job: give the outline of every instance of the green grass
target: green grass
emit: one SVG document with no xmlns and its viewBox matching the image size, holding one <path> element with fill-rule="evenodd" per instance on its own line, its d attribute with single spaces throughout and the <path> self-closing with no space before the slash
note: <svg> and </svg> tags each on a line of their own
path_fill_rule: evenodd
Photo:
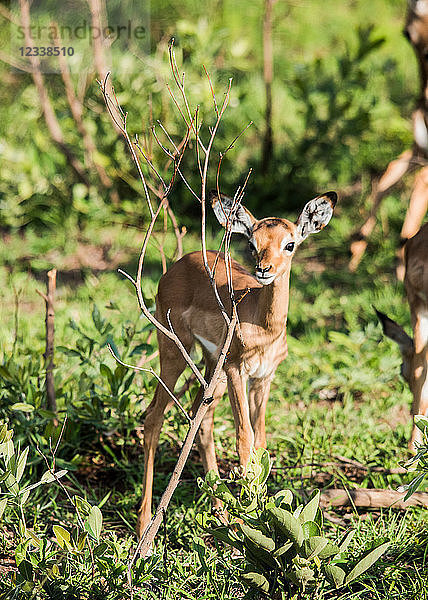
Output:
<svg viewBox="0 0 428 600">
<path fill-rule="evenodd" d="M 383 337 L 372 304 L 409 326 L 409 316 L 402 285 L 395 281 L 393 256 L 402 204 L 397 196 L 386 199 L 381 228 L 374 236 L 359 272 L 351 275 L 347 270 L 349 224 L 355 211 L 345 201 L 327 229 L 299 250 L 293 266 L 288 330 L 289 356 L 277 370 L 267 411 L 268 448 L 275 461 L 269 484 L 274 490 L 289 486 L 301 495 L 316 487 L 365 487 L 394 488 L 407 481 L 406 476 L 382 474 L 372 468 L 394 468 L 407 457 L 407 441 L 410 431 L 410 393 L 399 374 L 399 350 Z M 131 285 L 117 273 L 85 268 L 72 275 L 59 271 L 56 310 L 56 345 L 73 349 L 83 344 L 82 333 L 69 326 L 72 318 L 94 342 L 94 350 L 84 359 L 56 352 L 56 381 L 60 414 L 71 413 L 57 461 L 70 469 L 67 487 L 95 504 L 107 499 L 102 509 L 107 530 L 116 532 L 120 539 L 130 539 L 135 522 L 135 508 L 141 493 L 143 455 L 140 431 L 144 410 L 153 395 L 154 381 L 147 377 L 135 377 L 129 391 L 129 401 L 122 413 L 100 371 L 100 362 L 114 368 L 114 361 L 102 344 L 105 337 L 95 326 L 92 311 L 95 303 L 102 317 L 111 324 L 111 337 L 132 363 L 139 355 L 129 356 L 132 349 L 148 336 L 144 320 L 140 317 Z M 202 471 L 196 450 L 191 456 L 168 513 L 166 534 L 161 531 L 156 550 L 163 556 L 161 569 L 141 597 L 184 598 L 239 598 L 245 592 L 229 571 L 226 550 L 208 550 L 208 571 L 203 570 L 192 545 L 195 539 L 195 515 L 208 501 L 195 484 Z M 339 510 L 329 528 L 332 537 L 352 525 L 359 531 L 353 547 L 356 555 L 380 537 L 392 539 L 391 550 L 352 590 L 337 594 L 336 598 L 424 598 L 427 575 L 426 555 L 427 533 L 425 511 L 410 508 L 405 513 L 392 510 L 365 511 Z M 10 359 L 24 374 L 44 349 L 44 304 L 35 291 L 44 287 L 44 272 L 50 265 L 38 253 L 55 248 L 56 238 L 47 242 L 29 233 L 19 245 L 11 241 L 0 271 L 2 303 L 5 309 L 0 335 L 4 361 Z M 187 426 L 174 408 L 166 417 L 157 456 L 153 499 L 158 502 L 176 460 Z M 38 530 L 49 532 L 52 522 L 67 523 L 74 521 L 73 511 L 60 489 L 51 488 L 49 494 L 40 491 L 27 509 L 27 519 Z M 41 445 L 48 453 L 48 438 L 58 434 L 38 412 L 28 415 L 7 408 L 18 399 L 7 396 L 2 418 L 10 418 L 20 439 Z M 231 412 L 226 397 L 216 411 L 215 428 L 216 447 L 221 470 L 225 473 L 237 463 Z M 141 233 L 117 226 L 109 228 L 108 237 L 112 249 L 126 248 L 124 263 L 133 273 Z M 149 275 L 144 288 L 148 299 L 153 295 L 160 270 L 155 265 L 157 250 L 153 244 L 149 257 Z M 88 238 L 95 246 L 103 242 L 88 230 L 79 241 L 67 238 L 68 253 L 73 256 Z M 343 467 L 339 460 L 343 456 L 368 466 L 368 471 Z M 42 471 L 36 454 L 30 464 L 32 477 Z M 235 239 L 233 252 L 245 262 L 239 239 Z M 186 249 L 198 247 L 196 236 L 187 236 Z M 29 396 L 21 379 L 21 401 L 33 402 Z M 2 541 L 6 555 L 11 549 L 10 542 Z M 190 405 L 194 389 L 184 399 Z M 167 239 L 168 252 L 172 252 L 172 240 Z M 129 342 L 129 330 L 137 330 Z M 59 255 L 67 257 L 67 250 L 61 249 Z M 96 405 L 98 413 L 88 409 Z"/>
</svg>

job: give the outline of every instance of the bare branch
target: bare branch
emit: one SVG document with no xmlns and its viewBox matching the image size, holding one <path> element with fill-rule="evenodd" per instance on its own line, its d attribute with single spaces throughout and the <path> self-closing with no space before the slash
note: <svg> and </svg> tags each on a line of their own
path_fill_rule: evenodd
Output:
<svg viewBox="0 0 428 600">
<path fill-rule="evenodd" d="M 143 173 L 137 156 L 135 152 L 134 145 L 131 140 L 127 131 L 126 117 L 127 116 L 122 109 L 115 95 L 113 86 L 111 86 L 112 92 L 115 101 L 114 103 L 107 91 L 107 83 L 109 80 L 109 73 L 107 73 L 104 80 L 100 85 L 106 105 L 114 123 L 118 126 L 126 141 L 139 174 L 139 176 L 142 182 L 148 207 L 152 218 L 153 218 L 154 213 L 145 178 Z"/>
<path fill-rule="evenodd" d="M 136 371 L 145 372 L 149 373 L 156 378 L 156 379 L 162 386 L 177 406 L 181 411 L 189 423 L 192 419 L 182 405 L 169 388 L 157 373 L 151 368 L 144 368 L 140 366 L 136 365 L 131 365 L 122 361 L 114 352 L 112 346 L 108 343 L 108 348 L 114 359 L 121 365 L 127 368 L 132 369 Z"/>
<path fill-rule="evenodd" d="M 32 69 L 32 75 L 35 86 L 37 90 L 45 121 L 50 134 L 54 142 L 65 156 L 68 162 L 73 169 L 78 178 L 89 188 L 90 183 L 83 166 L 66 143 L 46 88 L 41 70 L 40 60 L 38 56 L 30 55 L 29 58 Z M 31 33 L 30 4 L 28 0 L 20 0 L 21 19 L 24 33 L 26 46 L 32 47 L 34 44 Z"/>
</svg>

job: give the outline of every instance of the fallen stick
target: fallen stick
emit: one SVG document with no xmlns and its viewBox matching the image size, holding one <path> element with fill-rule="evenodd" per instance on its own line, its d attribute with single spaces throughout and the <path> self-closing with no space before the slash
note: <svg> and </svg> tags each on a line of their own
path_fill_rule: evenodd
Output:
<svg viewBox="0 0 428 600">
<path fill-rule="evenodd" d="M 422 506 L 428 509 L 428 493 L 420 492 L 416 492 L 406 501 L 404 501 L 405 492 L 401 492 L 392 490 L 376 489 L 340 489 L 334 488 L 321 492 L 320 505 L 323 508 L 352 506 L 370 508 L 387 508 L 404 509 L 410 506 Z"/>
</svg>

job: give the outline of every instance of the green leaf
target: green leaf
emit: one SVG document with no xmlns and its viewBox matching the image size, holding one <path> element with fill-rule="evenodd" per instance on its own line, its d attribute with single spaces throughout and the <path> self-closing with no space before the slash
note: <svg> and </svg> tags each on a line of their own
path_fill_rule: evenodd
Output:
<svg viewBox="0 0 428 600">
<path fill-rule="evenodd" d="M 240 529 L 244 536 L 257 546 L 264 549 L 264 550 L 271 551 L 275 550 L 275 545 L 274 540 L 266 536 L 260 531 L 249 526 L 245 524 L 240 524 Z"/>
<path fill-rule="evenodd" d="M 358 562 L 347 576 L 346 575 L 345 584 L 347 584 L 354 580 L 358 577 L 373 565 L 385 552 L 390 546 L 390 542 L 386 542 L 373 550 L 366 555 L 363 559 Z"/>
<path fill-rule="evenodd" d="M 320 536 L 321 534 L 321 530 L 319 526 L 316 522 L 312 521 L 306 521 L 302 526 L 305 540 L 306 539 L 316 536 Z"/>
<path fill-rule="evenodd" d="M 336 555 L 340 553 L 340 550 L 338 546 L 329 541 L 328 543 L 322 551 L 318 555 L 320 559 L 325 559 Z"/>
<path fill-rule="evenodd" d="M 26 403 L 20 402 L 21 403 L 16 403 L 10 406 L 10 409 L 15 411 L 28 412 L 33 412 L 35 409 L 35 407 L 31 405 Z"/>
<path fill-rule="evenodd" d="M 291 490 L 285 489 L 286 490 L 281 490 L 278 492 L 273 496 L 274 500 L 276 506 L 280 506 L 284 504 L 291 506 L 293 501 L 293 494 Z"/>
<path fill-rule="evenodd" d="M 304 539 L 302 527 L 298 520 L 294 518 L 290 512 L 278 507 L 269 507 L 268 511 L 272 517 L 274 524 L 294 542 L 299 547 L 300 547 Z"/>
<path fill-rule="evenodd" d="M 265 484 L 270 472 L 272 464 L 268 451 L 264 448 L 258 448 L 256 451 L 256 456 L 257 460 L 261 467 L 261 472 L 259 478 L 259 484 L 261 485 Z"/>
<path fill-rule="evenodd" d="M 44 484 L 53 482 L 54 481 L 64 476 L 67 472 L 67 470 L 61 470 L 55 473 L 54 473 L 50 471 L 46 471 L 41 478 L 40 483 Z"/>
<path fill-rule="evenodd" d="M 82 356 L 80 352 L 74 349 L 65 347 L 63 346 L 56 346 L 56 351 L 58 351 L 67 356 L 75 356 L 80 357 Z"/>
<path fill-rule="evenodd" d="M 141 343 L 134 347 L 131 353 L 130 352 L 130 356 L 133 356 L 137 354 L 139 355 L 143 353 L 144 351 L 146 354 L 150 354 L 153 352 L 153 348 L 154 347 L 149 344 L 145 343 Z"/>
<path fill-rule="evenodd" d="M 334 584 L 336 588 L 342 585 L 345 577 L 345 571 L 340 567 L 336 565 L 328 564 L 324 566 L 324 572 L 326 577 L 328 581 Z"/>
<path fill-rule="evenodd" d="M 405 501 L 413 495 L 421 484 L 427 475 L 425 472 L 423 472 L 413 479 L 410 484 L 408 484 L 407 488 L 407 492 L 404 498 L 404 502 Z"/>
<path fill-rule="evenodd" d="M 257 545 L 247 538 L 245 538 L 244 543 L 247 560 L 257 566 L 262 565 L 266 566 L 269 569 L 276 569 L 280 566 L 273 553 L 264 549 Z"/>
<path fill-rule="evenodd" d="M 0 521 L 2 517 L 4 512 L 7 505 L 8 500 L 7 496 L 0 501 Z"/>
<path fill-rule="evenodd" d="M 36 536 L 34 532 L 28 529 L 27 530 L 27 535 L 28 535 L 30 539 L 30 543 L 31 543 L 37 548 L 41 548 L 42 546 L 42 540 L 37 536 Z"/>
<path fill-rule="evenodd" d="M 319 507 L 320 491 L 316 490 L 312 498 L 304 507 L 299 515 L 299 519 L 300 523 L 304 523 L 307 521 L 314 521 Z"/>
<path fill-rule="evenodd" d="M 227 526 L 223 526 L 211 529 L 208 529 L 208 532 L 212 534 L 216 539 L 222 542 L 226 543 L 235 548 L 241 551 L 243 547 L 242 543 L 239 539 L 234 536 Z"/>
<path fill-rule="evenodd" d="M 288 573 L 287 574 L 292 581 L 299 585 L 304 585 L 310 581 L 314 579 L 314 570 L 308 567 L 304 567 L 300 568 L 296 568 L 295 570 Z"/>
<path fill-rule="evenodd" d="M 92 317 L 95 327 L 101 334 L 103 329 L 105 321 L 106 320 L 102 319 L 98 308 L 96 304 L 95 303 L 92 312 Z"/>
<path fill-rule="evenodd" d="M 10 373 L 8 369 L 4 365 L 0 365 L 0 376 L 7 380 L 8 381 L 13 381 L 13 378 Z"/>
<path fill-rule="evenodd" d="M 24 472 L 27 460 L 29 449 L 28 445 L 21 453 L 19 457 L 17 462 L 16 473 L 16 479 L 18 483 L 21 479 Z"/>
<path fill-rule="evenodd" d="M 236 499 L 228 487 L 224 482 L 219 482 L 216 486 L 213 492 L 215 497 L 220 499 L 225 503 L 234 506 L 236 505 Z"/>
<path fill-rule="evenodd" d="M 22 492 L 21 499 L 21 506 L 22 506 L 27 502 L 30 492 L 31 491 L 27 489 L 19 493 L 21 494 Z"/>
<path fill-rule="evenodd" d="M 339 548 L 340 552 L 345 552 L 353 538 L 356 532 L 356 530 L 352 530 L 345 534 L 345 535 L 342 539 L 342 540 L 339 544 Z"/>
<path fill-rule="evenodd" d="M 103 377 L 107 379 L 111 385 L 114 380 L 113 374 L 110 368 L 106 365 L 102 363 L 101 365 L 100 363 L 100 372 Z"/>
<path fill-rule="evenodd" d="M 426 427 L 427 429 L 428 427 L 428 417 L 424 415 L 415 415 L 414 418 L 414 423 L 423 433 Z"/>
<path fill-rule="evenodd" d="M 273 556 L 278 557 L 282 556 L 285 553 L 293 546 L 293 542 L 290 541 L 283 545 L 279 548 L 273 553 Z"/>
<path fill-rule="evenodd" d="M 269 585 L 268 581 L 264 575 L 258 572 L 254 571 L 245 571 L 247 572 L 242 572 L 239 576 L 247 586 L 254 587 L 268 594 L 269 589 Z"/>
<path fill-rule="evenodd" d="M 22 578 L 26 581 L 33 581 L 33 568 L 30 562 L 29 561 L 24 559 L 20 563 L 18 567 L 19 572 Z"/>
<path fill-rule="evenodd" d="M 88 517 L 85 522 L 85 528 L 92 537 L 94 537 L 98 542 L 102 527 L 102 515 L 101 511 L 97 506 L 93 506 L 90 511 Z"/>
<path fill-rule="evenodd" d="M 103 542 L 102 542 L 95 547 L 93 551 L 95 557 L 100 557 L 105 553 L 108 548 L 108 547 L 107 543 Z"/>
<path fill-rule="evenodd" d="M 85 545 L 85 544 L 88 534 L 87 532 L 80 532 L 77 542 L 77 549 L 80 551 L 82 551 Z"/>
<path fill-rule="evenodd" d="M 60 525 L 54 525 L 53 528 L 54 533 L 59 546 L 63 549 L 71 550 L 72 549 L 70 533 Z"/>
<path fill-rule="evenodd" d="M 329 544 L 327 539 L 320 536 L 314 536 L 303 541 L 303 551 L 305 556 L 308 560 L 320 554 L 325 547 Z"/>
</svg>

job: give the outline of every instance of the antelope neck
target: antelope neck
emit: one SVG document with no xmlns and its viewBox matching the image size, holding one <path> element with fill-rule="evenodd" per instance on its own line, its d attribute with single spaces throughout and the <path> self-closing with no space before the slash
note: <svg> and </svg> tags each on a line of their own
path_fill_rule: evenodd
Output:
<svg viewBox="0 0 428 600">
<path fill-rule="evenodd" d="M 266 330 L 272 333 L 279 332 L 285 329 L 287 319 L 289 300 L 289 287 L 290 271 L 289 269 L 281 275 L 277 276 L 271 284 L 260 289 L 260 293 L 258 305 L 257 319 L 257 323 Z"/>
</svg>

